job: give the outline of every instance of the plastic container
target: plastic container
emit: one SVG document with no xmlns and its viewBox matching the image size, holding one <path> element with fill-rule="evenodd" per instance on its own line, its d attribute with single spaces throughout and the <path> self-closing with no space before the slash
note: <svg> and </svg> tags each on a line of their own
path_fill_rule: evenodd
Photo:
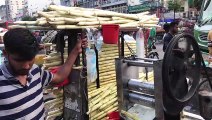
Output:
<svg viewBox="0 0 212 120">
<path fill-rule="evenodd" d="M 120 113 L 116 111 L 114 111 L 108 114 L 109 120 L 120 120 Z"/>
<path fill-rule="evenodd" d="M 119 35 L 119 25 L 113 24 L 105 24 L 103 25 L 102 26 L 102 30 L 103 38 L 103 42 L 106 44 L 117 44 L 118 43 Z"/>
</svg>

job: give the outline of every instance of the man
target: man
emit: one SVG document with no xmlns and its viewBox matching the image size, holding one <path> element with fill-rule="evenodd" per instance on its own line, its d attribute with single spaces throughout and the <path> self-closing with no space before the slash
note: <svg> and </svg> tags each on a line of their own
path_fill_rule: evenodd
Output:
<svg viewBox="0 0 212 120">
<path fill-rule="evenodd" d="M 169 23 L 165 23 L 163 26 L 163 28 L 165 32 L 163 38 L 164 41 L 164 38 L 169 31 Z"/>
<path fill-rule="evenodd" d="M 41 42 L 41 38 L 43 37 L 40 36 L 40 32 L 36 31 L 35 33 L 35 37 L 38 43 L 40 44 Z"/>
<path fill-rule="evenodd" d="M 22 29 L 18 28 L 19 29 L 13 29 L 8 31 L 4 36 L 4 41 L 5 49 L 3 53 L 7 60 L 0 68 L 0 120 L 12 120 L 16 119 L 27 120 L 44 120 L 44 110 L 43 95 L 42 91 L 45 86 L 49 85 L 49 83 L 54 84 L 62 82 L 68 76 L 71 71 L 76 58 L 77 58 L 78 54 L 82 52 L 82 46 L 84 49 L 87 45 L 87 41 L 85 39 L 79 40 L 74 49 L 70 52 L 66 62 L 62 65 L 58 71 L 54 74 L 39 68 L 37 65 L 34 65 L 35 55 L 37 54 L 39 45 L 36 41 L 36 39 L 30 31 L 26 29 Z"/>
<path fill-rule="evenodd" d="M 163 48 L 164 53 L 169 43 L 174 36 L 174 35 L 178 33 L 178 23 L 176 22 L 171 22 L 169 26 L 169 32 L 165 35 L 163 41 L 164 41 Z"/>
</svg>

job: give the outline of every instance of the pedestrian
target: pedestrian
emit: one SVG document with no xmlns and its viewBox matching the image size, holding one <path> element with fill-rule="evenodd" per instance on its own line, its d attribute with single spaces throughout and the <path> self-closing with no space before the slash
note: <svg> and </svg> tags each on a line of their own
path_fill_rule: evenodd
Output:
<svg viewBox="0 0 212 120">
<path fill-rule="evenodd" d="M 163 41 L 164 42 L 163 47 L 163 48 L 164 53 L 169 43 L 174 36 L 175 35 L 178 33 L 178 23 L 176 22 L 171 22 L 169 26 L 169 32 L 164 36 Z"/>
<path fill-rule="evenodd" d="M 29 30 L 20 28 L 15 28 L 17 29 L 12 29 L 7 32 L 4 36 L 4 42 L 5 48 L 3 51 L 4 56 L 7 58 L 7 62 L 3 63 L 0 68 L 0 120 L 13 120 L 17 119 L 26 120 L 44 120 L 44 109 L 43 92 L 43 88 L 51 84 L 57 84 L 63 82 L 64 79 L 67 78 L 72 69 L 72 67 L 77 57 L 82 51 L 82 46 L 83 48 L 87 47 L 87 43 L 86 39 L 78 40 L 77 44 L 69 54 L 69 56 L 64 64 L 59 68 L 57 72 L 53 74 L 40 68 L 34 64 L 35 57 L 38 52 L 39 46 L 37 42 L 35 37 Z"/>
<path fill-rule="evenodd" d="M 163 26 L 163 28 L 165 32 L 162 39 L 164 39 L 164 38 L 169 31 L 169 26 L 170 28 L 169 23 L 165 23 Z"/>
<path fill-rule="evenodd" d="M 40 32 L 36 31 L 38 32 L 35 32 L 35 37 L 38 43 L 40 44 L 41 42 L 41 38 L 43 37 L 40 36 Z"/>
</svg>

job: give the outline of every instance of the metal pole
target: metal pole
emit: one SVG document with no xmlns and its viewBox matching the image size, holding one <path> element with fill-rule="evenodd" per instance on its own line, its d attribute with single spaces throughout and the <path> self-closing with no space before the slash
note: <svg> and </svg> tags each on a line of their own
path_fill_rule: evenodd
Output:
<svg viewBox="0 0 212 120">
<path fill-rule="evenodd" d="M 95 45 L 94 44 L 94 48 L 96 55 L 96 65 L 97 75 L 96 84 L 97 88 L 100 88 L 100 84 L 99 75 L 99 66 L 98 55 L 98 51 Z"/>
<path fill-rule="evenodd" d="M 121 58 L 124 58 L 124 35 L 125 34 L 121 33 Z"/>
</svg>

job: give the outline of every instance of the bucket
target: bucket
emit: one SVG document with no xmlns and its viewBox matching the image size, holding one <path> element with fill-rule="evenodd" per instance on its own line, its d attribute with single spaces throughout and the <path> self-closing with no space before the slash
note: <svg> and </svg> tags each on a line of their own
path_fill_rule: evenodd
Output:
<svg viewBox="0 0 212 120">
<path fill-rule="evenodd" d="M 115 111 L 112 112 L 108 114 L 109 119 L 107 120 L 120 120 L 120 117 L 119 112 Z"/>
<path fill-rule="evenodd" d="M 117 44 L 118 43 L 119 35 L 119 25 L 113 24 L 105 24 L 103 25 L 102 26 L 102 30 L 103 38 L 103 42 L 106 44 Z"/>
</svg>

